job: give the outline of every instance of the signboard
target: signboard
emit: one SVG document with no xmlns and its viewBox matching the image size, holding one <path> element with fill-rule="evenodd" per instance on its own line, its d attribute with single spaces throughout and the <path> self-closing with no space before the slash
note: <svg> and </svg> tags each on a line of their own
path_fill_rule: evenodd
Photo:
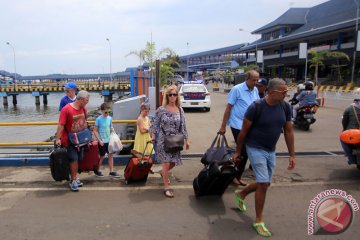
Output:
<svg viewBox="0 0 360 240">
<path fill-rule="evenodd" d="M 307 43 L 299 43 L 299 58 L 302 59 L 307 59 Z"/>
<path fill-rule="evenodd" d="M 258 50 L 257 53 L 256 57 L 257 56 L 256 58 L 257 62 L 258 63 L 263 63 L 263 50 Z"/>
</svg>

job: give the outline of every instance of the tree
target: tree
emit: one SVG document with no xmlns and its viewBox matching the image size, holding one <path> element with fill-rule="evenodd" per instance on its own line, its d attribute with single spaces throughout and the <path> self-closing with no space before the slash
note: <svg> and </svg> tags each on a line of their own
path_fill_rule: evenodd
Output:
<svg viewBox="0 0 360 240">
<path fill-rule="evenodd" d="M 158 59 L 163 59 L 160 61 L 161 67 L 165 69 L 161 70 L 161 72 L 160 77 L 162 86 L 166 84 L 167 80 L 167 76 L 168 74 L 173 75 L 174 69 L 173 71 L 174 66 L 179 66 L 179 64 L 177 60 L 179 58 L 172 49 L 168 48 L 164 48 L 157 52 L 156 51 L 155 43 L 153 42 L 147 42 L 145 48 L 138 51 L 133 50 L 128 53 L 125 57 L 132 55 L 139 57 L 141 65 L 141 61 L 146 62 L 150 65 L 151 72 L 153 75 L 155 66 L 155 60 Z"/>
<path fill-rule="evenodd" d="M 315 84 L 318 85 L 318 73 L 319 67 L 322 67 L 326 65 L 324 64 L 325 60 L 328 60 L 335 59 L 337 64 L 336 63 L 336 67 L 338 71 L 338 81 L 340 82 L 342 78 L 341 76 L 340 65 L 340 59 L 344 59 L 348 61 L 350 60 L 348 55 L 345 53 L 337 51 L 322 51 L 318 52 L 314 50 L 309 50 L 308 53 L 312 56 L 310 60 L 309 59 L 310 67 L 311 68 L 315 68 L 314 76 L 315 80 Z"/>
</svg>

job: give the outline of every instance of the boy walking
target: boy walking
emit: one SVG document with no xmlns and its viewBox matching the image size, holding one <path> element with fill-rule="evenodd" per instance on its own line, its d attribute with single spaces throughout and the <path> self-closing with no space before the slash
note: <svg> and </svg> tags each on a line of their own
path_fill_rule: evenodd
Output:
<svg viewBox="0 0 360 240">
<path fill-rule="evenodd" d="M 110 139 L 110 134 L 114 131 L 112 123 L 112 117 L 108 115 L 111 113 L 111 109 L 108 103 L 103 103 L 100 107 L 100 109 L 102 113 L 102 115 L 97 118 L 93 129 L 94 135 L 98 141 L 99 152 L 100 156 L 99 169 L 95 171 L 94 172 L 97 177 L 104 177 L 103 173 L 99 170 L 107 152 L 108 156 L 108 162 L 110 173 L 109 171 L 109 176 L 113 177 L 114 178 L 120 178 L 120 176 L 113 168 L 114 163 L 113 160 L 113 153 L 109 153 L 108 148 L 109 143 Z"/>
</svg>

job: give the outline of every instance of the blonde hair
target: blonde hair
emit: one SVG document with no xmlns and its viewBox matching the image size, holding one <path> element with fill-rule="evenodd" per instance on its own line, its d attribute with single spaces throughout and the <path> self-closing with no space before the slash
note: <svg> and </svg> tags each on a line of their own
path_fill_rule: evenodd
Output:
<svg viewBox="0 0 360 240">
<path fill-rule="evenodd" d="M 179 94 L 178 92 L 178 87 L 174 85 L 172 85 L 168 87 L 167 88 L 164 93 L 163 101 L 162 106 L 164 106 L 164 107 L 169 104 L 168 94 L 172 93 L 170 92 L 172 91 L 176 91 L 177 94 Z M 179 95 L 178 95 L 176 99 L 175 105 L 178 107 L 180 107 Z"/>
</svg>

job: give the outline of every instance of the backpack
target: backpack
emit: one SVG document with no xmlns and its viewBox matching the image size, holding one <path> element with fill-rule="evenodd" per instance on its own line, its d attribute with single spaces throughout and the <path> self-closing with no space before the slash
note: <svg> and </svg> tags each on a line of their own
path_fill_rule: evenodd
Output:
<svg viewBox="0 0 360 240">
<path fill-rule="evenodd" d="M 261 103 L 262 99 L 259 99 L 255 101 L 255 113 L 253 121 L 254 124 L 259 118 L 261 113 Z M 280 104 L 283 110 L 285 115 L 285 120 L 286 118 L 286 116 L 290 113 L 291 115 L 288 105 L 289 104 L 284 101 L 281 101 Z"/>
</svg>

